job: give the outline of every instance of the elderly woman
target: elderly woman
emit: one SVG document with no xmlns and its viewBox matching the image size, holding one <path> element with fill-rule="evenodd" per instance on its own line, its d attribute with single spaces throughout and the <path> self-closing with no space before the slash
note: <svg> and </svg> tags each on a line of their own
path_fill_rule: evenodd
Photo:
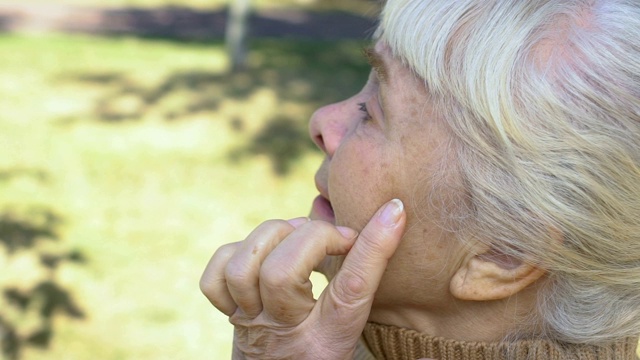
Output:
<svg viewBox="0 0 640 360">
<path fill-rule="evenodd" d="M 635 0 L 432 0 L 389 0 L 385 5 L 374 45 L 366 53 L 373 67 L 367 85 L 352 98 L 317 110 L 310 122 L 310 136 L 327 155 L 315 178 L 320 195 L 314 202 L 310 218 L 265 221 L 243 241 L 224 246 L 215 253 L 202 278 L 201 287 L 207 298 L 235 324 L 234 357 L 264 359 L 338 359 L 375 357 L 381 359 L 635 359 L 640 323 L 640 3 Z M 331 281 L 317 301 L 313 299 L 308 278 L 313 268 L 323 271 Z"/>
</svg>

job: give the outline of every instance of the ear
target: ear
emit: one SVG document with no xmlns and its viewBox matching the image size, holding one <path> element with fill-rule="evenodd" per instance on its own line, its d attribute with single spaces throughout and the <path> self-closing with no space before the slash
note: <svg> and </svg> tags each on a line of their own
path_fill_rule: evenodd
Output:
<svg viewBox="0 0 640 360">
<path fill-rule="evenodd" d="M 456 272 L 450 282 L 450 290 L 455 297 L 461 300 L 482 301 L 503 299 L 512 296 L 538 280 L 545 274 L 544 270 L 513 257 L 491 249 L 485 253 L 469 257 Z"/>
</svg>

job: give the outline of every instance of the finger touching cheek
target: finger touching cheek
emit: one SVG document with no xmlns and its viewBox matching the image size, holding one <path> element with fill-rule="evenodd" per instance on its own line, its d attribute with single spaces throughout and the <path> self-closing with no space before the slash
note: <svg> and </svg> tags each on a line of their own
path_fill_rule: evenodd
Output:
<svg viewBox="0 0 640 360">
<path fill-rule="evenodd" d="M 361 302 L 366 303 L 369 307 L 389 260 L 399 245 L 405 227 L 406 217 L 403 204 L 400 200 L 394 199 L 381 207 L 361 232 L 343 263 L 338 273 L 331 284 L 336 301 L 345 304 L 356 305 Z"/>
</svg>

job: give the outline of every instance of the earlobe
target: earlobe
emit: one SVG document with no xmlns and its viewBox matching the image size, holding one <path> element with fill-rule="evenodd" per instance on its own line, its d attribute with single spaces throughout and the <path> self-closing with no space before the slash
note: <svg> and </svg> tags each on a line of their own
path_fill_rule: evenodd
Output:
<svg viewBox="0 0 640 360">
<path fill-rule="evenodd" d="M 504 299 L 516 294 L 538 280 L 544 275 L 545 271 L 535 266 L 506 255 L 499 255 L 495 253 L 476 255 L 467 259 L 453 276 L 450 283 L 450 290 L 453 295 L 460 300 L 483 301 Z"/>
</svg>

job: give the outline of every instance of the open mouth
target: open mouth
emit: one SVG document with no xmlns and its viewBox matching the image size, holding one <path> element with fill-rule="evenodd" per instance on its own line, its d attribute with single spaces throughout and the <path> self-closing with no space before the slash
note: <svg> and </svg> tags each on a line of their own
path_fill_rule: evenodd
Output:
<svg viewBox="0 0 640 360">
<path fill-rule="evenodd" d="M 322 195 L 319 195 L 314 199 L 311 211 L 310 218 L 317 220 L 321 220 L 329 222 L 332 224 L 335 224 L 335 215 L 331 204 L 329 200 Z"/>
</svg>

